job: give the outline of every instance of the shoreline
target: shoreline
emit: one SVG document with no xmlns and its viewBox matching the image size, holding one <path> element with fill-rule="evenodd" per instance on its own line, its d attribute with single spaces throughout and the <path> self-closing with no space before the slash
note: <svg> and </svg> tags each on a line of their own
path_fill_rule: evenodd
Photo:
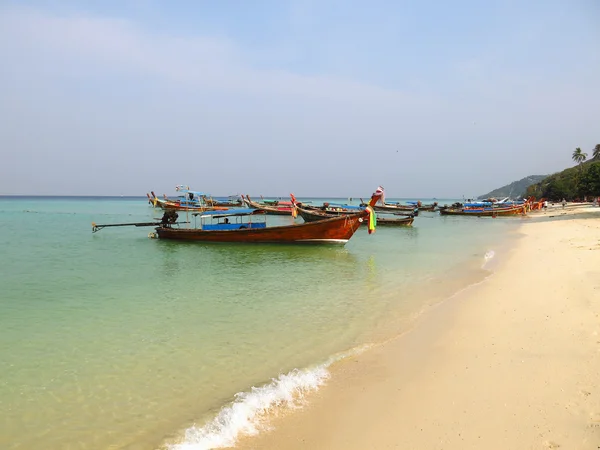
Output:
<svg viewBox="0 0 600 450">
<path fill-rule="evenodd" d="M 240 439 L 236 449 L 299 448 L 357 449 L 366 448 L 451 448 L 596 448 L 600 443 L 600 306 L 591 299 L 599 295 L 598 270 L 600 266 L 600 220 L 575 218 L 571 220 L 537 221 L 522 224 L 519 230 L 523 235 L 492 276 L 432 307 L 405 333 L 362 354 L 348 358 L 333 365 L 328 384 L 312 395 L 303 409 L 269 418 L 272 431 Z"/>
<path fill-rule="evenodd" d="M 413 299 L 396 303 L 397 311 L 391 310 L 377 319 L 371 318 L 373 327 L 358 334 L 353 345 L 339 350 L 323 359 L 306 366 L 298 366 L 237 393 L 220 408 L 202 419 L 194 421 L 163 438 L 162 444 L 156 443 L 159 448 L 182 449 L 233 448 L 250 435 L 260 434 L 272 428 L 272 419 L 285 416 L 310 403 L 323 387 L 330 382 L 337 366 L 358 355 L 372 350 L 412 331 L 424 317 L 449 299 L 483 282 L 494 273 L 489 267 L 493 266 L 507 254 L 521 236 L 517 225 L 506 229 L 486 246 L 478 249 L 476 253 L 468 253 L 470 257 L 444 270 L 424 284 L 420 281 L 409 287 L 404 286 L 395 293 L 396 297 Z"/>
</svg>

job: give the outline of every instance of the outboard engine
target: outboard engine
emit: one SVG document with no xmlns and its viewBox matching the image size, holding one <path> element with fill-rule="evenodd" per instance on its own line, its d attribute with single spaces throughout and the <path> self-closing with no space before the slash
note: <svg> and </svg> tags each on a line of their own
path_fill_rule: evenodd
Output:
<svg viewBox="0 0 600 450">
<path fill-rule="evenodd" d="M 168 227 L 172 224 L 176 223 L 178 218 L 178 213 L 174 210 L 166 210 L 161 219 L 161 223 L 163 227 Z"/>
</svg>

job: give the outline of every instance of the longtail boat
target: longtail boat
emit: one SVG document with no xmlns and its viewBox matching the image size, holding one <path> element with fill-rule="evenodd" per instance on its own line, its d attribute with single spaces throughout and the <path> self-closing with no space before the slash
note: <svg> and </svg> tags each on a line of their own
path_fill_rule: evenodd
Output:
<svg viewBox="0 0 600 450">
<path fill-rule="evenodd" d="M 379 202 L 379 204 L 373 206 L 374 210 L 377 212 L 395 213 L 402 212 L 408 212 L 412 214 L 418 214 L 419 208 L 417 204 L 404 205 L 399 203 L 386 203 L 383 198 Z M 361 206 L 365 206 L 364 202 L 361 198 Z"/>
<path fill-rule="evenodd" d="M 358 214 L 364 211 L 365 207 L 325 203 L 319 207 L 310 205 L 306 205 L 298 202 L 294 195 L 290 194 L 292 206 L 293 206 L 293 215 L 298 214 L 302 217 L 305 222 L 312 222 L 336 216 Z"/>
<path fill-rule="evenodd" d="M 438 202 L 435 202 L 431 204 L 421 204 L 421 202 L 420 201 L 416 203 L 417 206 L 419 211 L 434 212 L 438 206 Z"/>
<path fill-rule="evenodd" d="M 252 200 L 249 195 L 243 196 L 242 194 L 242 199 L 246 205 L 250 208 L 254 209 L 258 209 L 266 212 L 266 214 L 273 215 L 292 215 L 292 206 L 291 202 L 277 202 L 277 205 L 270 205 L 263 203 L 259 203 Z"/>
<path fill-rule="evenodd" d="M 419 209 L 412 205 L 389 204 L 384 204 L 382 205 L 375 205 L 374 207 L 375 211 L 380 212 L 388 212 L 392 213 L 405 211 L 406 212 L 411 212 Z"/>
<path fill-rule="evenodd" d="M 369 226 L 369 234 L 375 231 L 376 218 L 372 207 L 378 200 L 383 192 L 379 188 L 372 196 L 368 207 L 356 214 L 350 215 L 343 215 L 309 223 L 270 227 L 266 226 L 266 212 L 256 208 L 246 210 L 234 209 L 222 211 L 207 211 L 191 213 L 195 220 L 194 227 L 179 227 L 178 214 L 176 210 L 166 210 L 160 222 L 152 222 L 98 225 L 92 222 L 92 231 L 95 232 L 106 227 L 129 226 L 156 226 L 155 231 L 150 233 L 148 237 L 153 237 L 170 240 L 208 242 L 239 243 L 329 244 L 345 244 L 353 235 L 362 223 L 367 221 Z M 254 220 L 255 217 L 264 218 L 262 222 Z"/>
<path fill-rule="evenodd" d="M 208 206 L 217 207 L 231 208 L 242 207 L 243 205 L 241 198 L 230 197 L 227 201 L 216 200 L 211 197 L 209 198 L 207 197 L 203 199 Z"/>
<path fill-rule="evenodd" d="M 414 216 L 409 216 L 401 218 L 394 218 L 382 217 L 378 216 L 377 219 L 377 226 L 411 226 L 414 221 Z"/>
<path fill-rule="evenodd" d="M 321 207 L 307 207 L 296 202 L 295 198 L 292 194 L 292 202 L 293 202 L 298 214 L 302 217 L 305 222 L 314 222 L 342 215 L 350 215 L 361 214 L 364 208 L 355 206 L 341 205 L 338 207 L 325 204 Z M 396 213 L 395 216 L 406 216 L 404 217 L 377 217 L 377 224 L 384 226 L 410 226 L 414 221 L 414 214 L 406 215 L 403 213 Z M 362 225 L 366 225 L 365 221 Z"/>
<path fill-rule="evenodd" d="M 168 198 L 165 194 L 162 199 L 156 196 L 153 191 L 151 191 L 152 197 L 148 193 L 147 196 L 149 201 L 155 208 L 158 207 L 165 210 L 188 211 L 204 211 L 221 209 L 222 210 L 229 208 L 225 206 L 221 206 L 211 205 L 206 202 L 207 196 L 206 194 L 199 192 L 190 190 L 189 186 L 179 185 L 174 189 L 183 194 L 181 197 L 173 198 Z"/>
<path fill-rule="evenodd" d="M 344 215 L 349 216 L 361 213 L 359 212 L 345 212 L 325 211 L 307 210 L 301 207 L 297 207 L 298 213 L 303 219 L 306 222 L 314 222 Z M 410 226 L 414 221 L 414 216 L 410 215 L 405 217 L 391 218 L 377 216 L 377 225 L 386 226 Z M 366 220 L 362 225 L 367 225 Z"/>
<path fill-rule="evenodd" d="M 223 206 L 210 206 L 206 204 L 202 203 L 191 202 L 187 200 L 174 201 L 172 200 L 165 200 L 157 198 L 155 205 L 162 209 L 166 210 L 187 211 L 203 211 L 222 210 L 226 210 L 230 208 Z"/>
<path fill-rule="evenodd" d="M 548 199 L 544 198 L 540 199 L 541 200 L 535 200 L 537 199 L 533 198 L 530 204 L 531 205 L 530 208 L 532 210 L 542 210 L 543 208 L 544 202 Z"/>
<path fill-rule="evenodd" d="M 370 207 L 351 215 L 343 215 L 307 223 L 270 227 L 266 226 L 266 211 L 256 208 L 243 210 L 215 211 L 198 212 L 196 216 L 202 222 L 194 228 L 177 228 L 167 223 L 156 228 L 156 237 L 163 239 L 210 242 L 265 243 L 331 244 L 345 244 L 352 236 L 364 221 L 368 221 L 370 234 L 374 230 L 375 222 L 375 213 L 372 209 L 372 205 L 378 200 L 379 195 L 374 193 L 370 202 Z M 258 223 L 252 218 L 264 216 L 264 221 Z"/>
<path fill-rule="evenodd" d="M 483 208 L 477 207 L 448 208 L 440 209 L 440 215 L 460 215 L 464 216 L 487 217 L 508 216 L 522 214 L 526 214 L 528 207 L 527 202 L 526 204 L 508 207 L 487 207 Z"/>
<path fill-rule="evenodd" d="M 328 219 L 333 217 L 337 217 L 347 215 L 361 214 L 364 209 L 361 209 L 350 212 L 348 211 L 335 211 L 321 210 L 317 208 L 313 209 L 308 209 L 298 205 L 295 205 L 298 214 L 303 218 L 304 222 L 313 222 Z"/>
</svg>

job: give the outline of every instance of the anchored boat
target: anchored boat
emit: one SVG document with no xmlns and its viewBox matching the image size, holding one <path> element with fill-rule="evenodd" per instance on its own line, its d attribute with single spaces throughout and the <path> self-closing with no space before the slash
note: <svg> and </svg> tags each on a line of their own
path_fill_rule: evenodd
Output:
<svg viewBox="0 0 600 450">
<path fill-rule="evenodd" d="M 261 210 L 270 215 L 292 215 L 292 203 L 290 202 L 275 201 L 271 202 L 265 202 L 261 203 L 253 201 L 247 194 L 244 198 L 242 194 L 242 201 L 250 208 Z"/>
<path fill-rule="evenodd" d="M 166 211 L 164 216 L 152 235 L 161 239 L 188 241 L 211 242 L 264 243 L 328 244 L 345 244 L 353 235 L 363 222 L 368 221 L 370 233 L 374 231 L 375 223 L 375 213 L 371 207 L 379 199 L 379 193 L 374 193 L 371 199 L 369 207 L 355 214 L 328 218 L 316 222 L 268 227 L 266 221 L 266 212 L 261 209 L 253 209 L 197 212 L 191 214 L 195 218 L 193 227 L 180 227 L 177 221 L 178 215 L 176 211 Z M 100 229 L 108 225 L 93 225 L 95 230 Z"/>
<path fill-rule="evenodd" d="M 526 214 L 528 207 L 528 203 L 524 203 L 526 204 L 502 208 L 500 207 L 473 207 L 451 208 L 445 208 L 440 210 L 440 215 L 460 215 L 464 216 L 487 217 L 509 216 L 521 214 Z"/>
</svg>

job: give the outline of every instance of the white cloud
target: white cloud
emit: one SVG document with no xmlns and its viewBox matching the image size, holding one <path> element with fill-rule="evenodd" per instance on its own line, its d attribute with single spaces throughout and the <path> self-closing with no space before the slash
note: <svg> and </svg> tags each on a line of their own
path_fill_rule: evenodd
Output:
<svg viewBox="0 0 600 450">
<path fill-rule="evenodd" d="M 31 67 L 49 61 L 41 55 L 49 56 L 70 65 L 48 68 L 53 72 L 68 75 L 69 70 L 87 71 L 92 69 L 107 72 L 129 72 L 162 78 L 167 81 L 206 88 L 248 93 L 320 98 L 353 103 L 360 101 L 375 103 L 409 102 L 412 108 L 424 100 L 395 90 L 388 90 L 336 77 L 299 75 L 281 70 L 260 70 L 241 64 L 243 58 L 234 44 L 222 38 L 198 37 L 193 38 L 151 34 L 131 21 L 75 15 L 66 17 L 50 16 L 34 10 L 6 10 L 0 18 L 0 35 L 4 44 L 3 52 L 16 51 Z"/>
</svg>

